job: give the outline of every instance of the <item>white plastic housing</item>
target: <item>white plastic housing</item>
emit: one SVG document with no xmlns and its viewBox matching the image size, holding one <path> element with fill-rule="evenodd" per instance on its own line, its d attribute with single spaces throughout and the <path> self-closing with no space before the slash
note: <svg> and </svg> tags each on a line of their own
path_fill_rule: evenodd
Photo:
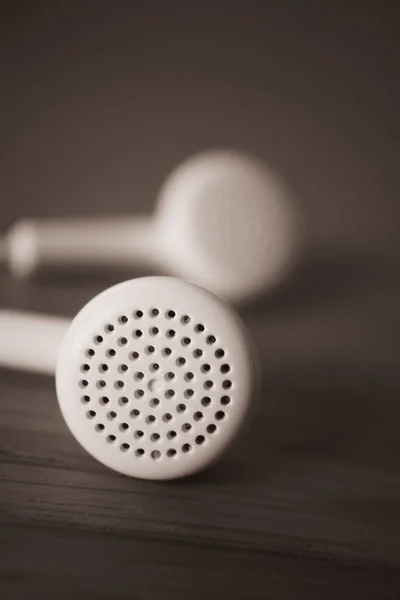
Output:
<svg viewBox="0 0 400 600">
<path fill-rule="evenodd" d="M 298 260 L 303 236 L 301 221 L 288 190 L 278 176 L 268 169 L 264 163 L 244 154 L 232 151 L 216 151 L 200 154 L 188 159 L 170 175 L 161 191 L 156 216 L 167 261 L 178 276 L 194 281 L 231 302 L 242 302 L 279 285 Z"/>
<path fill-rule="evenodd" d="M 74 319 L 61 348 L 57 367 L 56 384 L 59 403 L 66 422 L 74 436 L 89 453 L 105 465 L 123 474 L 149 479 L 168 479 L 185 476 L 203 469 L 219 457 L 236 436 L 248 413 L 253 393 L 253 361 L 246 333 L 236 315 L 228 305 L 209 292 L 188 282 L 166 277 L 149 277 L 129 281 L 110 288 L 89 302 Z"/>
<path fill-rule="evenodd" d="M 3 241 L 3 252 L 11 270 L 16 276 L 26 277 L 43 267 L 124 267 L 145 266 L 193 281 L 232 301 L 244 301 L 276 286 L 283 280 L 297 260 L 302 240 L 302 226 L 290 194 L 278 177 L 261 162 L 249 156 L 233 151 L 215 151 L 199 154 L 185 161 L 171 174 L 161 190 L 154 218 L 136 217 L 106 219 L 26 220 L 15 225 Z"/>
</svg>

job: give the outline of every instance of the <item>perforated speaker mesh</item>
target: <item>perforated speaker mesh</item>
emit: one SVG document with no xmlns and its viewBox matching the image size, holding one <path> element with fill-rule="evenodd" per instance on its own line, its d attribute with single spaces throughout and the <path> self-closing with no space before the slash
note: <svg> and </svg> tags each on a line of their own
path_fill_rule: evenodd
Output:
<svg viewBox="0 0 400 600">
<path fill-rule="evenodd" d="M 182 475 L 203 467 L 215 457 L 232 437 L 246 411 L 250 392 L 251 368 L 244 333 L 229 308 L 218 299 L 202 289 L 182 281 L 166 278 L 145 278 L 128 284 L 143 282 L 144 287 L 161 287 L 160 293 L 141 298 L 138 293 L 128 302 L 121 286 L 108 290 L 115 298 L 122 297 L 123 310 L 116 303 L 112 310 L 97 307 L 96 299 L 88 304 L 91 319 L 76 319 L 72 327 L 78 334 L 79 344 L 73 336 L 74 357 L 59 361 L 61 375 L 57 379 L 61 407 L 68 424 L 86 449 L 103 462 L 127 474 L 159 478 Z M 61 382 L 68 372 L 68 407 L 60 393 Z"/>
</svg>

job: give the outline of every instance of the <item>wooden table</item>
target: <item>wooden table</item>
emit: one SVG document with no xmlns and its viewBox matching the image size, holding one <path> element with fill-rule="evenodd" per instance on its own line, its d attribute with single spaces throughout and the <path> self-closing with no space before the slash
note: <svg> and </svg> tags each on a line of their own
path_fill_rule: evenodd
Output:
<svg viewBox="0 0 400 600">
<path fill-rule="evenodd" d="M 69 434 L 59 412 L 52 381 L 43 377 L 0 371 L 0 598 L 158 598 L 384 599 L 400 597 L 399 354 L 400 320 L 398 166 L 398 42 L 392 28 L 396 9 L 388 1 L 377 8 L 329 7 L 317 2 L 226 3 L 216 6 L 158 3 L 145 8 L 126 2 L 5 4 L 0 36 L 2 83 L 0 102 L 1 152 L 0 226 L 5 229 L 16 217 L 150 212 L 164 176 L 189 153 L 215 146 L 232 146 L 252 151 L 267 160 L 289 183 L 308 223 L 308 246 L 302 263 L 288 284 L 271 297 L 240 310 L 252 331 L 261 355 L 263 392 L 256 419 L 241 444 L 212 469 L 188 480 L 160 483 L 127 479 L 91 460 Z M 93 295 L 119 279 L 123 274 L 50 275 L 27 282 L 14 281 L 4 272 L 0 279 L 1 305 L 72 315 Z"/>
</svg>

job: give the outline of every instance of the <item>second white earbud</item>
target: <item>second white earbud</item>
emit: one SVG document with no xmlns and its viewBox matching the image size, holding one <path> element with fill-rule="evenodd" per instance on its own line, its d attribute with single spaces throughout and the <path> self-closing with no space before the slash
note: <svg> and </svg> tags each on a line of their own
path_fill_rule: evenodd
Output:
<svg viewBox="0 0 400 600">
<path fill-rule="evenodd" d="M 12 272 L 19 277 L 29 276 L 38 269 L 45 267 L 62 268 L 78 266 L 103 268 L 145 266 L 190 280 L 233 302 L 245 301 L 278 285 L 297 260 L 302 234 L 299 219 L 287 190 L 277 176 L 258 160 L 234 151 L 215 151 L 197 155 L 185 161 L 170 175 L 161 190 L 154 217 L 46 220 L 26 220 L 15 224 L 4 240 L 2 253 Z"/>
</svg>

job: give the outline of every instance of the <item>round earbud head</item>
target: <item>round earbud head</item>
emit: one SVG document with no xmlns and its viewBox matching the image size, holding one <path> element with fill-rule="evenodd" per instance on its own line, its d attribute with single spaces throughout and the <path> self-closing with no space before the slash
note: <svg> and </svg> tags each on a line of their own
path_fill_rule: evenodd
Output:
<svg viewBox="0 0 400 600">
<path fill-rule="evenodd" d="M 277 285 L 285 276 L 297 258 L 300 242 L 300 222 L 288 192 L 278 177 L 259 161 L 245 155 L 231 151 L 214 151 L 192 157 L 179 166 L 167 180 L 161 191 L 157 214 L 160 231 L 167 261 L 177 275 L 194 281 L 231 301 L 243 301 L 259 294 Z"/>
<path fill-rule="evenodd" d="M 178 279 L 166 277 L 147 277 L 124 282 L 108 289 L 89 302 L 74 319 L 64 341 L 59 355 L 56 376 L 57 393 L 62 413 L 73 435 L 90 454 L 105 465 L 123 474 L 148 479 L 170 479 L 189 475 L 203 469 L 219 457 L 234 439 L 245 420 L 252 400 L 254 379 L 253 358 L 246 333 L 239 319 L 228 305 L 205 289 Z"/>
</svg>

